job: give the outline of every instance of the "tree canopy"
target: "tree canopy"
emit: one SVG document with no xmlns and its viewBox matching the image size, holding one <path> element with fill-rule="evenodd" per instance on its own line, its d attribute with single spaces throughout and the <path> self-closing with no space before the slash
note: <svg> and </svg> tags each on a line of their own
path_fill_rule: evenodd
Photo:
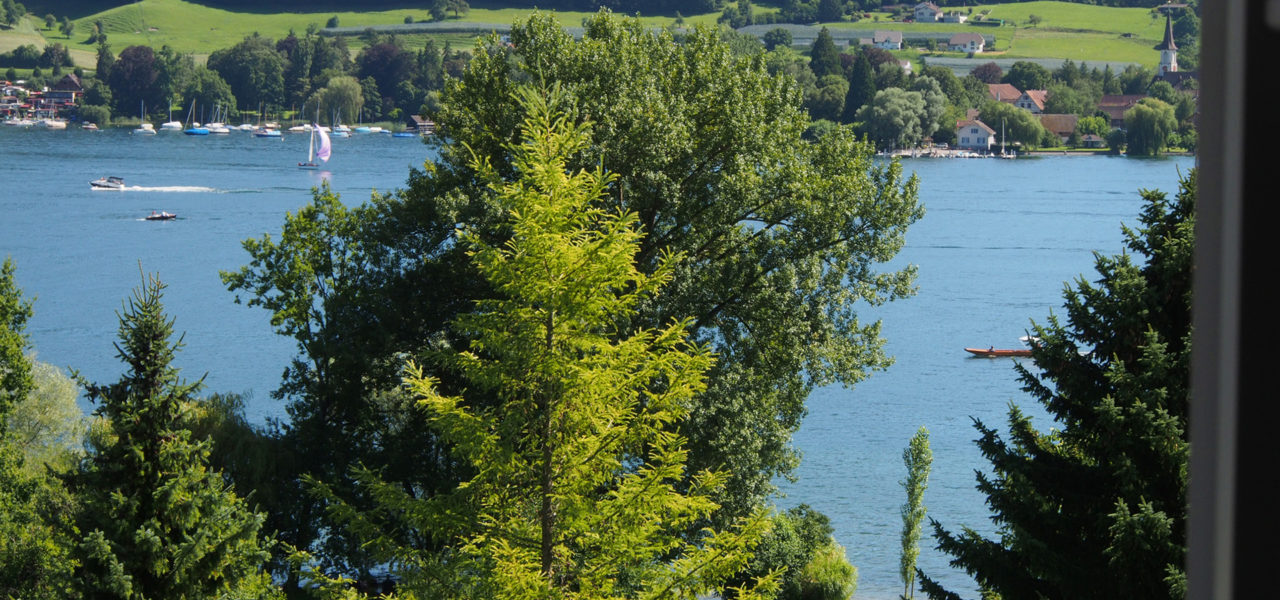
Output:
<svg viewBox="0 0 1280 600">
<path fill-rule="evenodd" d="M 1127 153 L 1136 155 L 1155 156 L 1166 148 L 1170 134 L 1177 131 L 1177 123 L 1174 107 L 1156 98 L 1144 98 L 1124 113 L 1124 117 L 1126 133 Z"/>
<path fill-rule="evenodd" d="M 418 566 L 401 570 L 402 586 L 421 597 L 602 598 L 695 598 L 713 590 L 744 565 L 768 522 L 759 514 L 730 531 L 703 531 L 696 544 L 681 539 L 687 525 L 707 518 L 716 507 L 707 494 L 723 482 L 723 473 L 700 472 L 686 493 L 680 490 L 687 453 L 683 437 L 671 428 L 686 418 L 691 396 L 701 390 L 712 360 L 706 346 L 689 342 L 686 318 L 616 336 L 615 325 L 633 315 L 637 305 L 669 282 L 679 255 L 666 255 L 649 275 L 639 271 L 635 260 L 643 235 L 634 212 L 601 202 L 612 178 L 599 168 L 570 171 L 567 162 L 589 144 L 589 125 L 561 112 L 565 95 L 557 88 L 525 88 L 518 104 L 525 114 L 520 141 L 509 146 L 513 178 L 500 177 L 489 163 L 473 158 L 477 176 L 488 183 L 511 231 L 506 242 L 468 229 L 459 237 L 481 277 L 497 292 L 451 323 L 469 345 L 432 358 L 469 383 L 460 396 L 442 395 L 439 380 L 411 364 L 407 382 L 432 425 L 475 474 L 451 493 L 414 504 L 388 491 L 390 510 L 430 517 L 417 526 L 442 542 L 438 557 L 425 560 L 414 552 L 392 559 L 392 564 L 437 564 L 428 577 Z M 743 598 L 755 598 L 754 582 L 741 590 Z"/>
<path fill-rule="evenodd" d="M 637 21 L 601 13 L 589 19 L 580 42 L 543 14 L 515 24 L 509 47 L 492 40 L 472 60 L 462 78 L 447 84 L 436 120 L 446 137 L 438 159 L 410 175 L 409 188 L 350 210 L 322 192 L 307 210 L 286 220 L 283 236 L 245 242 L 253 262 L 225 279 L 245 300 L 271 310 L 280 332 L 298 339 L 300 355 L 280 392 L 290 400 L 291 435 L 316 476 L 342 493 L 349 466 L 358 459 L 422 497 L 450 489 L 461 474 L 432 432 L 401 420 L 412 414 L 393 393 L 401 375 L 395 359 L 443 344 L 463 344 L 444 326 L 473 302 L 491 295 L 454 237 L 460 226 L 498 240 L 509 235 L 492 191 L 478 184 L 471 157 L 482 157 L 504 179 L 515 175 L 507 147 L 520 137 L 523 116 L 511 110 L 517 90 L 529 79 L 563 86 L 577 112 L 593 122 L 591 143 L 572 158 L 570 168 L 602 165 L 618 177 L 608 202 L 628 207 L 646 232 L 636 259 L 641 271 L 649 274 L 667 254 L 681 254 L 672 284 L 642 303 L 618 332 L 657 327 L 678 315 L 691 317 L 691 339 L 710 346 L 719 358 L 707 376 L 707 389 L 693 398 L 687 427 L 690 472 L 725 469 L 731 476 L 715 499 L 722 508 L 714 517 L 728 521 L 751 512 L 771 490 L 774 476 L 789 472 L 797 460 L 789 444 L 812 386 L 836 382 L 852 384 L 888 363 L 876 323 L 861 323 L 856 316 L 860 302 L 882 303 L 912 293 L 913 268 L 880 270 L 901 246 L 905 228 L 921 216 L 914 179 L 904 179 L 896 162 L 879 167 L 872 162 L 873 149 L 842 128 L 812 143 L 801 138 L 808 125 L 794 83 L 769 75 L 760 56 L 735 56 L 714 30 L 695 28 L 678 45 L 669 32 L 648 30 Z M 426 364 L 427 374 L 442 378 L 443 393 L 455 394 L 462 383 Z"/>
</svg>

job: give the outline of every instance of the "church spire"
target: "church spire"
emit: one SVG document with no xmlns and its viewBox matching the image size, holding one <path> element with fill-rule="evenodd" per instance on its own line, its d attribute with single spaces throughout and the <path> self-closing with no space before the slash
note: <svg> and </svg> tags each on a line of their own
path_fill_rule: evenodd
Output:
<svg viewBox="0 0 1280 600">
<path fill-rule="evenodd" d="M 1154 49 L 1165 51 L 1176 51 L 1177 47 L 1174 41 L 1172 26 L 1171 14 L 1166 13 L 1166 29 L 1163 42 Z"/>
<path fill-rule="evenodd" d="M 1162 43 L 1154 48 L 1161 53 L 1159 68 L 1159 73 L 1162 74 L 1178 71 L 1177 58 L 1176 59 L 1177 48 L 1174 38 L 1172 28 L 1172 19 L 1170 14 L 1166 14 L 1166 29 L 1164 39 Z"/>
</svg>

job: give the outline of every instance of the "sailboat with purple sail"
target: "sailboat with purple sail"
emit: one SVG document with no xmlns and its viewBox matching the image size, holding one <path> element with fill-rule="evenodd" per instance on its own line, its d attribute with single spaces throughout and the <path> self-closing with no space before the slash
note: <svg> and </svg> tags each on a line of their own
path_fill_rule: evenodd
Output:
<svg viewBox="0 0 1280 600">
<path fill-rule="evenodd" d="M 327 132 L 316 123 L 311 126 L 311 134 L 307 161 L 298 163 L 299 167 L 305 169 L 317 169 L 320 165 L 315 161 L 318 159 L 322 162 L 327 162 L 331 154 L 331 143 Z"/>
</svg>

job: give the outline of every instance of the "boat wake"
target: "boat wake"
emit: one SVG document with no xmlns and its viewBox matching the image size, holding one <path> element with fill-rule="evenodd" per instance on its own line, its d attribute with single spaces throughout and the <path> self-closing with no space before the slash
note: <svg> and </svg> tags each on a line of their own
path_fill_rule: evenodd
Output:
<svg viewBox="0 0 1280 600">
<path fill-rule="evenodd" d="M 125 186 L 124 191 L 156 192 L 185 193 L 206 192 L 216 192 L 220 191 L 214 188 L 199 186 Z"/>
</svg>

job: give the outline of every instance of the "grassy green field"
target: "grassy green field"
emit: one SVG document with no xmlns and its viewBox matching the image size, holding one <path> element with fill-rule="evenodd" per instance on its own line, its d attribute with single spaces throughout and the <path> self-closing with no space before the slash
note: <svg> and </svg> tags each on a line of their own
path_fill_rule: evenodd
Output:
<svg viewBox="0 0 1280 600">
<path fill-rule="evenodd" d="M 313 12 L 271 12 L 272 1 L 266 0 L 251 10 L 225 10 L 183 0 L 142 0 L 135 2 L 100 2 L 92 0 L 61 0 L 49 3 L 32 2 L 32 17 L 13 30 L 0 30 L 0 51 L 7 51 L 22 44 L 62 43 L 70 47 L 77 65 L 92 67 L 95 47 L 87 41 L 93 22 L 103 21 L 111 47 L 117 51 L 131 45 L 169 46 L 202 60 L 213 50 L 229 47 L 255 32 L 278 40 L 292 30 L 301 32 L 311 25 L 322 26 L 335 15 L 343 28 L 402 24 L 407 16 L 417 21 L 429 21 L 429 15 L 421 2 L 376 1 L 363 5 L 372 7 L 365 11 L 318 9 Z M 1104 7 L 1052 1 L 976 6 L 973 14 L 987 12 L 989 18 L 1006 20 L 1004 27 L 985 28 L 964 24 L 893 23 L 886 20 L 832 23 L 828 27 L 854 29 L 893 29 L 908 32 L 974 32 L 996 36 L 993 57 L 1018 58 L 1069 58 L 1079 61 L 1119 61 L 1155 65 L 1159 54 L 1152 49 L 1162 35 L 1163 21 L 1149 9 Z M 459 19 L 449 19 L 456 23 L 507 25 L 530 14 L 527 8 L 484 8 L 487 3 L 476 2 L 478 6 Z M 75 17 L 76 30 L 69 39 L 56 30 L 46 31 L 37 16 L 48 10 Z M 421 47 L 429 39 L 469 46 L 471 34 L 454 32 L 437 34 L 407 34 L 400 37 L 410 47 Z M 591 13 L 581 12 L 553 12 L 564 26 L 577 26 Z M 685 16 L 685 24 L 714 24 L 718 13 Z M 640 17 L 647 26 L 668 26 L 675 23 L 672 17 Z M 1036 28 L 1026 23 L 1032 13 L 1043 19 Z M 354 52 L 360 47 L 360 38 L 347 38 Z M 757 13 L 777 10 L 767 6 L 756 6 Z M 102 4 L 117 4 L 103 10 Z"/>
<path fill-rule="evenodd" d="M 342 27 L 361 27 L 404 23 L 405 17 L 413 17 L 415 21 L 430 21 L 430 15 L 420 2 L 404 2 L 405 8 L 388 8 L 366 11 L 334 11 L 262 13 L 225 10 L 183 0 L 142 0 L 91 13 L 84 2 L 71 2 L 66 14 L 81 15 L 75 20 L 76 30 L 69 39 L 56 30 L 42 32 L 47 41 L 61 43 L 81 52 L 77 64 L 92 66 L 95 46 L 88 43 L 88 34 L 94 22 L 101 20 L 108 34 L 108 42 L 116 51 L 130 45 L 169 46 L 180 52 L 190 53 L 201 59 L 216 49 L 229 47 L 255 32 L 276 39 L 285 36 L 291 30 L 302 32 L 310 25 L 324 26 L 331 17 L 337 16 Z M 528 15 L 531 10 L 514 8 L 496 9 L 474 8 L 459 19 L 449 18 L 452 22 L 507 25 Z M 2 31 L 0 35 L 0 49 L 10 49 L 24 43 L 33 43 L 32 32 Z M 564 26 L 578 26 L 591 12 L 555 12 L 556 17 Z M 686 24 L 714 24 L 717 14 L 687 16 Z M 656 26 L 671 25 L 675 19 L 668 17 L 640 17 L 645 24 Z M 463 40 L 457 33 L 429 36 L 441 42 L 447 39 L 456 43 Z M 420 40 L 408 40 L 410 45 L 423 45 L 427 37 L 419 35 Z M 358 48 L 359 39 L 350 38 L 353 49 Z"/>
</svg>

